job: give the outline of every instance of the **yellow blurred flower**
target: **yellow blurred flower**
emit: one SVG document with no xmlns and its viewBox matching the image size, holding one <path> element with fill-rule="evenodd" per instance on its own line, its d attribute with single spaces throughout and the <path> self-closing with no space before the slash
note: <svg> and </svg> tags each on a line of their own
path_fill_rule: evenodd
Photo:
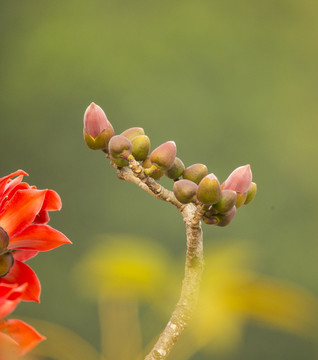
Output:
<svg viewBox="0 0 318 360">
<path fill-rule="evenodd" d="M 247 244 L 235 243 L 235 245 L 226 245 L 209 248 L 206 252 L 206 267 L 203 278 L 198 309 L 194 319 L 189 329 L 197 347 L 200 348 L 208 344 L 212 350 L 223 350 L 233 347 L 241 338 L 247 320 L 254 320 L 261 321 L 269 325 L 300 335 L 309 335 L 317 320 L 317 300 L 305 290 L 287 282 L 258 274 L 250 270 L 253 260 L 253 254 Z"/>
<path fill-rule="evenodd" d="M 156 298 L 158 294 L 158 289 L 162 288 L 166 281 L 171 278 L 170 269 L 170 255 L 165 250 L 151 239 L 139 237 L 127 234 L 118 234 L 114 235 L 102 235 L 97 238 L 97 244 L 88 252 L 84 256 L 77 265 L 74 271 L 74 277 L 83 293 L 94 298 L 100 297 L 116 300 L 134 299 L 143 300 L 150 300 Z"/>
</svg>

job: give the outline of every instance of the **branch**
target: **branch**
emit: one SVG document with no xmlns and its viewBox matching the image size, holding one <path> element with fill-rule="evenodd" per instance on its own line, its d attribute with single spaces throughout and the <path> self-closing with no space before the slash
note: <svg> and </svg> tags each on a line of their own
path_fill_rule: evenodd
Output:
<svg viewBox="0 0 318 360">
<path fill-rule="evenodd" d="M 173 192 L 168 190 L 159 184 L 152 178 L 146 175 L 141 165 L 132 157 L 129 161 L 129 167 L 123 167 L 121 168 L 117 166 L 112 162 L 111 163 L 112 165 L 117 171 L 118 178 L 124 180 L 135 183 L 145 191 L 159 199 L 170 203 L 177 207 L 178 210 L 182 212 L 186 205 L 179 202 L 176 198 Z"/>
<path fill-rule="evenodd" d="M 144 173 L 143 168 L 134 158 L 129 159 L 129 167 L 118 168 L 113 162 L 112 165 L 116 170 L 119 178 L 134 183 L 153 196 L 174 205 L 182 214 L 186 229 L 187 245 L 185 268 L 185 274 L 179 299 L 167 325 L 149 354 L 145 358 L 145 360 L 162 360 L 166 359 L 180 335 L 188 324 L 196 307 L 204 264 L 203 255 L 203 242 L 201 224 L 200 222 L 203 212 L 202 208 L 193 204 L 184 205 L 177 200 L 173 192 L 166 189 Z"/>
<path fill-rule="evenodd" d="M 186 227 L 187 241 L 187 250 L 185 266 L 185 274 L 182 286 L 181 294 L 178 303 L 177 303 L 168 323 L 154 346 L 150 352 L 145 358 L 145 360 L 162 360 L 166 359 L 183 330 L 185 329 L 189 322 L 196 307 L 204 264 L 203 255 L 203 242 L 201 224 L 200 225 L 201 210 L 197 210 L 193 204 L 188 204 L 182 213 Z"/>
</svg>

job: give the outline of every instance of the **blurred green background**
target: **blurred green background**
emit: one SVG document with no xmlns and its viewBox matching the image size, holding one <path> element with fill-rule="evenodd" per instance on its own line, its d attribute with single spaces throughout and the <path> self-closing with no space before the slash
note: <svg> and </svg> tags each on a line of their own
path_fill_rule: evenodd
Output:
<svg viewBox="0 0 318 360">
<path fill-rule="evenodd" d="M 250 163 L 258 186 L 258 196 L 251 206 L 243 208 L 229 228 L 220 228 L 204 225 L 206 244 L 248 241 L 259 253 L 258 272 L 295 283 L 318 296 L 317 187 L 318 81 L 317 63 L 318 57 L 318 4 L 312 1 L 281 0 L 273 1 L 152 1 L 74 1 L 0 0 L 0 35 L 1 177 L 21 167 L 31 175 L 27 180 L 41 188 L 54 188 L 61 196 L 64 204 L 61 212 L 52 215 L 50 224 L 66 234 L 74 244 L 39 256 L 28 263 L 36 270 L 42 284 L 41 304 L 21 304 L 15 314 L 30 316 L 59 324 L 74 331 L 96 347 L 100 347 L 97 305 L 82 296 L 72 274 L 77 263 L 97 242 L 97 234 L 127 233 L 152 239 L 167 251 L 177 264 L 179 284 L 182 278 L 185 237 L 182 219 L 172 206 L 154 199 L 132 184 L 119 181 L 102 153 L 90 151 L 82 140 L 82 120 L 85 109 L 93 101 L 103 108 L 117 133 L 133 126 L 143 127 L 151 140 L 153 148 L 168 140 L 176 140 L 179 156 L 187 166 L 202 161 L 222 182 L 235 167 Z M 269 359 L 316 359 L 318 352 L 317 342 L 250 322 L 237 349 L 229 354 L 215 357 L 230 360 Z M 146 337 L 160 332 L 168 317 L 157 315 L 150 323 L 152 327 L 143 330 Z M 203 360 L 215 358 L 206 352 L 199 352 L 190 359 Z M 163 183 L 172 189 L 172 183 L 164 179 Z"/>
</svg>

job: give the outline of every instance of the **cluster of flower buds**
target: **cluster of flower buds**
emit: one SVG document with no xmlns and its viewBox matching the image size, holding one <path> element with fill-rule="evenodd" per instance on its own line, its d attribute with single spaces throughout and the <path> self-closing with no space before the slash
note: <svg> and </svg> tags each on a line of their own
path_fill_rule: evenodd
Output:
<svg viewBox="0 0 318 360">
<path fill-rule="evenodd" d="M 211 224 L 219 226 L 226 226 L 232 221 L 236 213 L 236 209 L 240 207 L 244 204 L 250 203 L 255 197 L 257 188 L 256 184 L 252 182 L 252 173 L 249 165 L 242 166 L 233 171 L 224 183 L 220 185 L 219 181 L 213 173 L 208 174 L 208 168 L 203 164 L 193 164 L 185 169 L 183 173 L 183 179 L 175 182 L 173 190 L 176 197 L 179 201 L 186 204 L 192 202 L 196 204 L 201 204 L 204 211 L 203 220 L 206 224 Z"/>
<path fill-rule="evenodd" d="M 257 187 L 253 181 L 250 165 L 242 166 L 234 170 L 222 185 L 213 173 L 209 174 L 207 166 L 203 164 L 194 164 L 186 168 L 181 159 L 176 156 L 177 149 L 174 141 L 168 141 L 155 148 L 149 155 L 150 147 L 150 140 L 142 128 L 137 127 L 129 128 L 120 134 L 116 135 L 103 110 L 93 102 L 87 109 L 84 116 L 84 138 L 87 145 L 92 149 L 100 149 L 107 153 L 111 160 L 119 167 L 128 166 L 130 157 L 140 161 L 146 175 L 156 179 L 166 176 L 174 181 L 173 191 L 177 199 L 183 204 L 192 203 L 200 205 L 204 211 L 203 218 L 204 223 L 220 226 L 226 226 L 232 221 L 236 213 L 236 209 L 244 204 L 248 204 L 255 198 Z"/>
</svg>

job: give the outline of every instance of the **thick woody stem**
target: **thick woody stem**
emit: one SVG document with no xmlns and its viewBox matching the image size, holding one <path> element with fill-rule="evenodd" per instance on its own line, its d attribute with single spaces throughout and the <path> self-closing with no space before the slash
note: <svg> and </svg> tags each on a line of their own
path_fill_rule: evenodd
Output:
<svg viewBox="0 0 318 360">
<path fill-rule="evenodd" d="M 181 294 L 178 303 L 177 303 L 168 323 L 154 346 L 150 352 L 145 358 L 145 360 L 162 360 L 166 359 L 183 330 L 185 329 L 189 322 L 196 307 L 204 264 L 203 255 L 203 244 L 202 231 L 200 221 L 200 214 L 193 204 L 187 205 L 182 213 L 186 227 L 187 243 L 187 250 L 185 266 L 185 274 L 182 286 Z"/>
<path fill-rule="evenodd" d="M 172 192 L 159 185 L 156 181 L 145 174 L 140 164 L 132 157 L 129 161 L 129 167 L 118 168 L 116 165 L 112 164 L 116 169 L 119 178 L 136 184 L 144 190 L 155 197 L 174 205 L 182 214 L 186 229 L 187 245 L 185 268 L 185 274 L 180 297 L 177 303 L 168 323 L 150 352 L 145 358 L 145 360 L 162 360 L 166 359 L 183 330 L 186 328 L 196 307 L 204 264 L 203 255 L 203 242 L 201 225 L 200 221 L 203 213 L 202 208 L 196 207 L 192 204 L 184 205 L 177 200 Z"/>
</svg>

